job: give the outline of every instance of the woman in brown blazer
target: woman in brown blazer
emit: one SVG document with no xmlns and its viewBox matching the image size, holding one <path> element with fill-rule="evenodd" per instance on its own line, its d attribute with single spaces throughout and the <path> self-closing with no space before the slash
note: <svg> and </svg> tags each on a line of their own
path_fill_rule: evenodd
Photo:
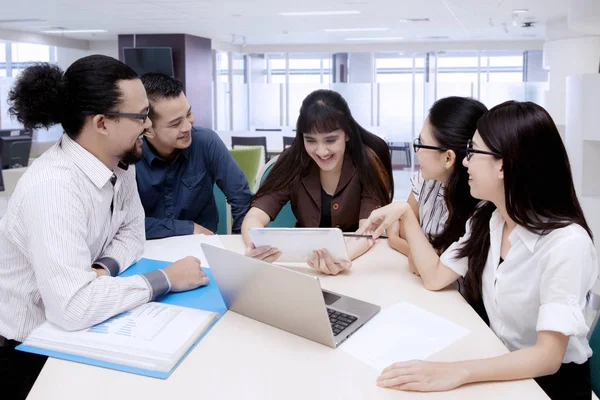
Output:
<svg viewBox="0 0 600 400">
<path fill-rule="evenodd" d="M 242 234 L 247 247 L 246 255 L 270 262 L 274 261 L 281 255 L 277 249 L 266 247 L 255 248 L 248 233 L 249 228 L 264 227 L 276 217 L 289 200 L 297 221 L 296 227 L 336 227 L 346 232 L 355 232 L 374 209 L 389 204 L 393 193 L 393 180 L 389 150 L 385 141 L 361 127 L 352 116 L 347 103 L 339 93 L 329 90 L 316 90 L 303 101 L 297 123 L 297 134 L 293 145 L 282 153 L 253 199 L 252 206 L 245 218 L 242 227 Z M 307 264 L 326 274 L 336 274 L 351 267 L 351 263 L 334 263 L 325 249 L 315 249 L 314 256 Z M 369 240 L 352 238 L 347 241 L 349 256 L 354 259 L 366 252 L 374 242 Z"/>
</svg>

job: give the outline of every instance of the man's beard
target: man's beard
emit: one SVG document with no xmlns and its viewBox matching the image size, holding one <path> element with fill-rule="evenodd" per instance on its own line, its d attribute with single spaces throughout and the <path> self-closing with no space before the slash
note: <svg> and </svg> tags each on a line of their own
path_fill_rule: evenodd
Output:
<svg viewBox="0 0 600 400">
<path fill-rule="evenodd" d="M 121 162 L 126 165 L 131 165 L 136 163 L 141 160 L 142 156 L 142 149 L 138 152 L 137 148 L 137 144 L 133 144 L 135 145 L 130 149 L 126 151 L 123 155 L 121 159 Z"/>
</svg>

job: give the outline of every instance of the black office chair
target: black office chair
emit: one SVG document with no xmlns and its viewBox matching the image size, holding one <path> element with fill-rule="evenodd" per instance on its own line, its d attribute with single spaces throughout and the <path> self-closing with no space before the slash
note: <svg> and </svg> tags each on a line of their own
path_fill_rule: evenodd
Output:
<svg viewBox="0 0 600 400">
<path fill-rule="evenodd" d="M 32 142 L 30 139 L 25 141 L 21 141 L 10 143 L 8 164 L 8 168 L 21 168 L 29 166 L 29 159 L 31 151 Z"/>
<path fill-rule="evenodd" d="M 283 138 L 283 148 L 284 150 L 291 146 L 293 143 L 295 139 L 295 137 L 291 137 L 285 136 Z"/>
<path fill-rule="evenodd" d="M 409 169 L 412 167 L 411 152 L 411 147 L 409 142 L 388 142 L 389 151 L 392 164 L 392 170 L 398 170 Z"/>
<path fill-rule="evenodd" d="M 231 136 L 231 145 L 232 149 L 238 146 L 260 146 L 264 147 L 265 163 L 268 162 L 267 146 L 266 141 L 266 136 L 256 137 L 241 137 Z"/>
</svg>

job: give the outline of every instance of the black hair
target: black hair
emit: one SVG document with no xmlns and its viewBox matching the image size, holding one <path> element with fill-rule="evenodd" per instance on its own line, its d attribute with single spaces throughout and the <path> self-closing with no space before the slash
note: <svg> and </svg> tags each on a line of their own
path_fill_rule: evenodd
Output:
<svg viewBox="0 0 600 400">
<path fill-rule="evenodd" d="M 141 78 L 143 84 L 146 90 L 147 95 L 150 102 L 150 113 L 149 115 L 151 119 L 155 116 L 155 113 L 151 103 L 161 99 L 170 99 L 178 97 L 183 91 L 183 83 L 163 73 L 146 73 Z"/>
<path fill-rule="evenodd" d="M 22 72 L 9 94 L 9 114 L 15 117 L 26 129 L 36 129 L 61 124 L 65 132 L 74 140 L 78 137 L 84 125 L 86 112 L 99 113 L 113 111 L 122 101 L 122 94 L 118 86 L 118 81 L 138 79 L 137 74 L 130 67 L 111 57 L 100 55 L 91 55 L 77 60 L 64 72 L 56 65 L 48 63 L 39 63 L 28 68 Z"/>
<path fill-rule="evenodd" d="M 429 122 L 432 128 L 434 138 L 441 147 L 453 151 L 456 156 L 454 168 L 446 184 L 444 199 L 448 210 L 448 219 L 443 231 L 437 235 L 431 235 L 430 240 L 433 247 L 442 252 L 464 235 L 466 222 L 475 209 L 478 200 L 471 197 L 467 170 L 462 163 L 468 142 L 473 136 L 477 128 L 477 123 L 487 110 L 484 104 L 472 98 L 450 96 L 439 100 L 434 103 L 429 112 Z"/>
</svg>

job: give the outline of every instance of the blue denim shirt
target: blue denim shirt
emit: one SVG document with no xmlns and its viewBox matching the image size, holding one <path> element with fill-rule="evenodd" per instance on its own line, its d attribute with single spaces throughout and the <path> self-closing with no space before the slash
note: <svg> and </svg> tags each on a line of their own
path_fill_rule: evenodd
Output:
<svg viewBox="0 0 600 400">
<path fill-rule="evenodd" d="M 243 219 L 249 208 L 252 196 L 246 177 L 220 138 L 212 130 L 194 127 L 191 132 L 192 144 L 186 149 L 180 151 L 174 160 L 170 163 L 156 154 L 145 138 L 143 144 L 143 157 L 136 165 L 137 185 L 145 213 L 146 238 L 151 239 L 180 235 L 193 234 L 194 222 L 216 233 L 218 224 L 218 213 L 212 187 L 216 183 L 225 195 L 230 206 L 233 218 L 232 233 L 239 233 Z"/>
</svg>

